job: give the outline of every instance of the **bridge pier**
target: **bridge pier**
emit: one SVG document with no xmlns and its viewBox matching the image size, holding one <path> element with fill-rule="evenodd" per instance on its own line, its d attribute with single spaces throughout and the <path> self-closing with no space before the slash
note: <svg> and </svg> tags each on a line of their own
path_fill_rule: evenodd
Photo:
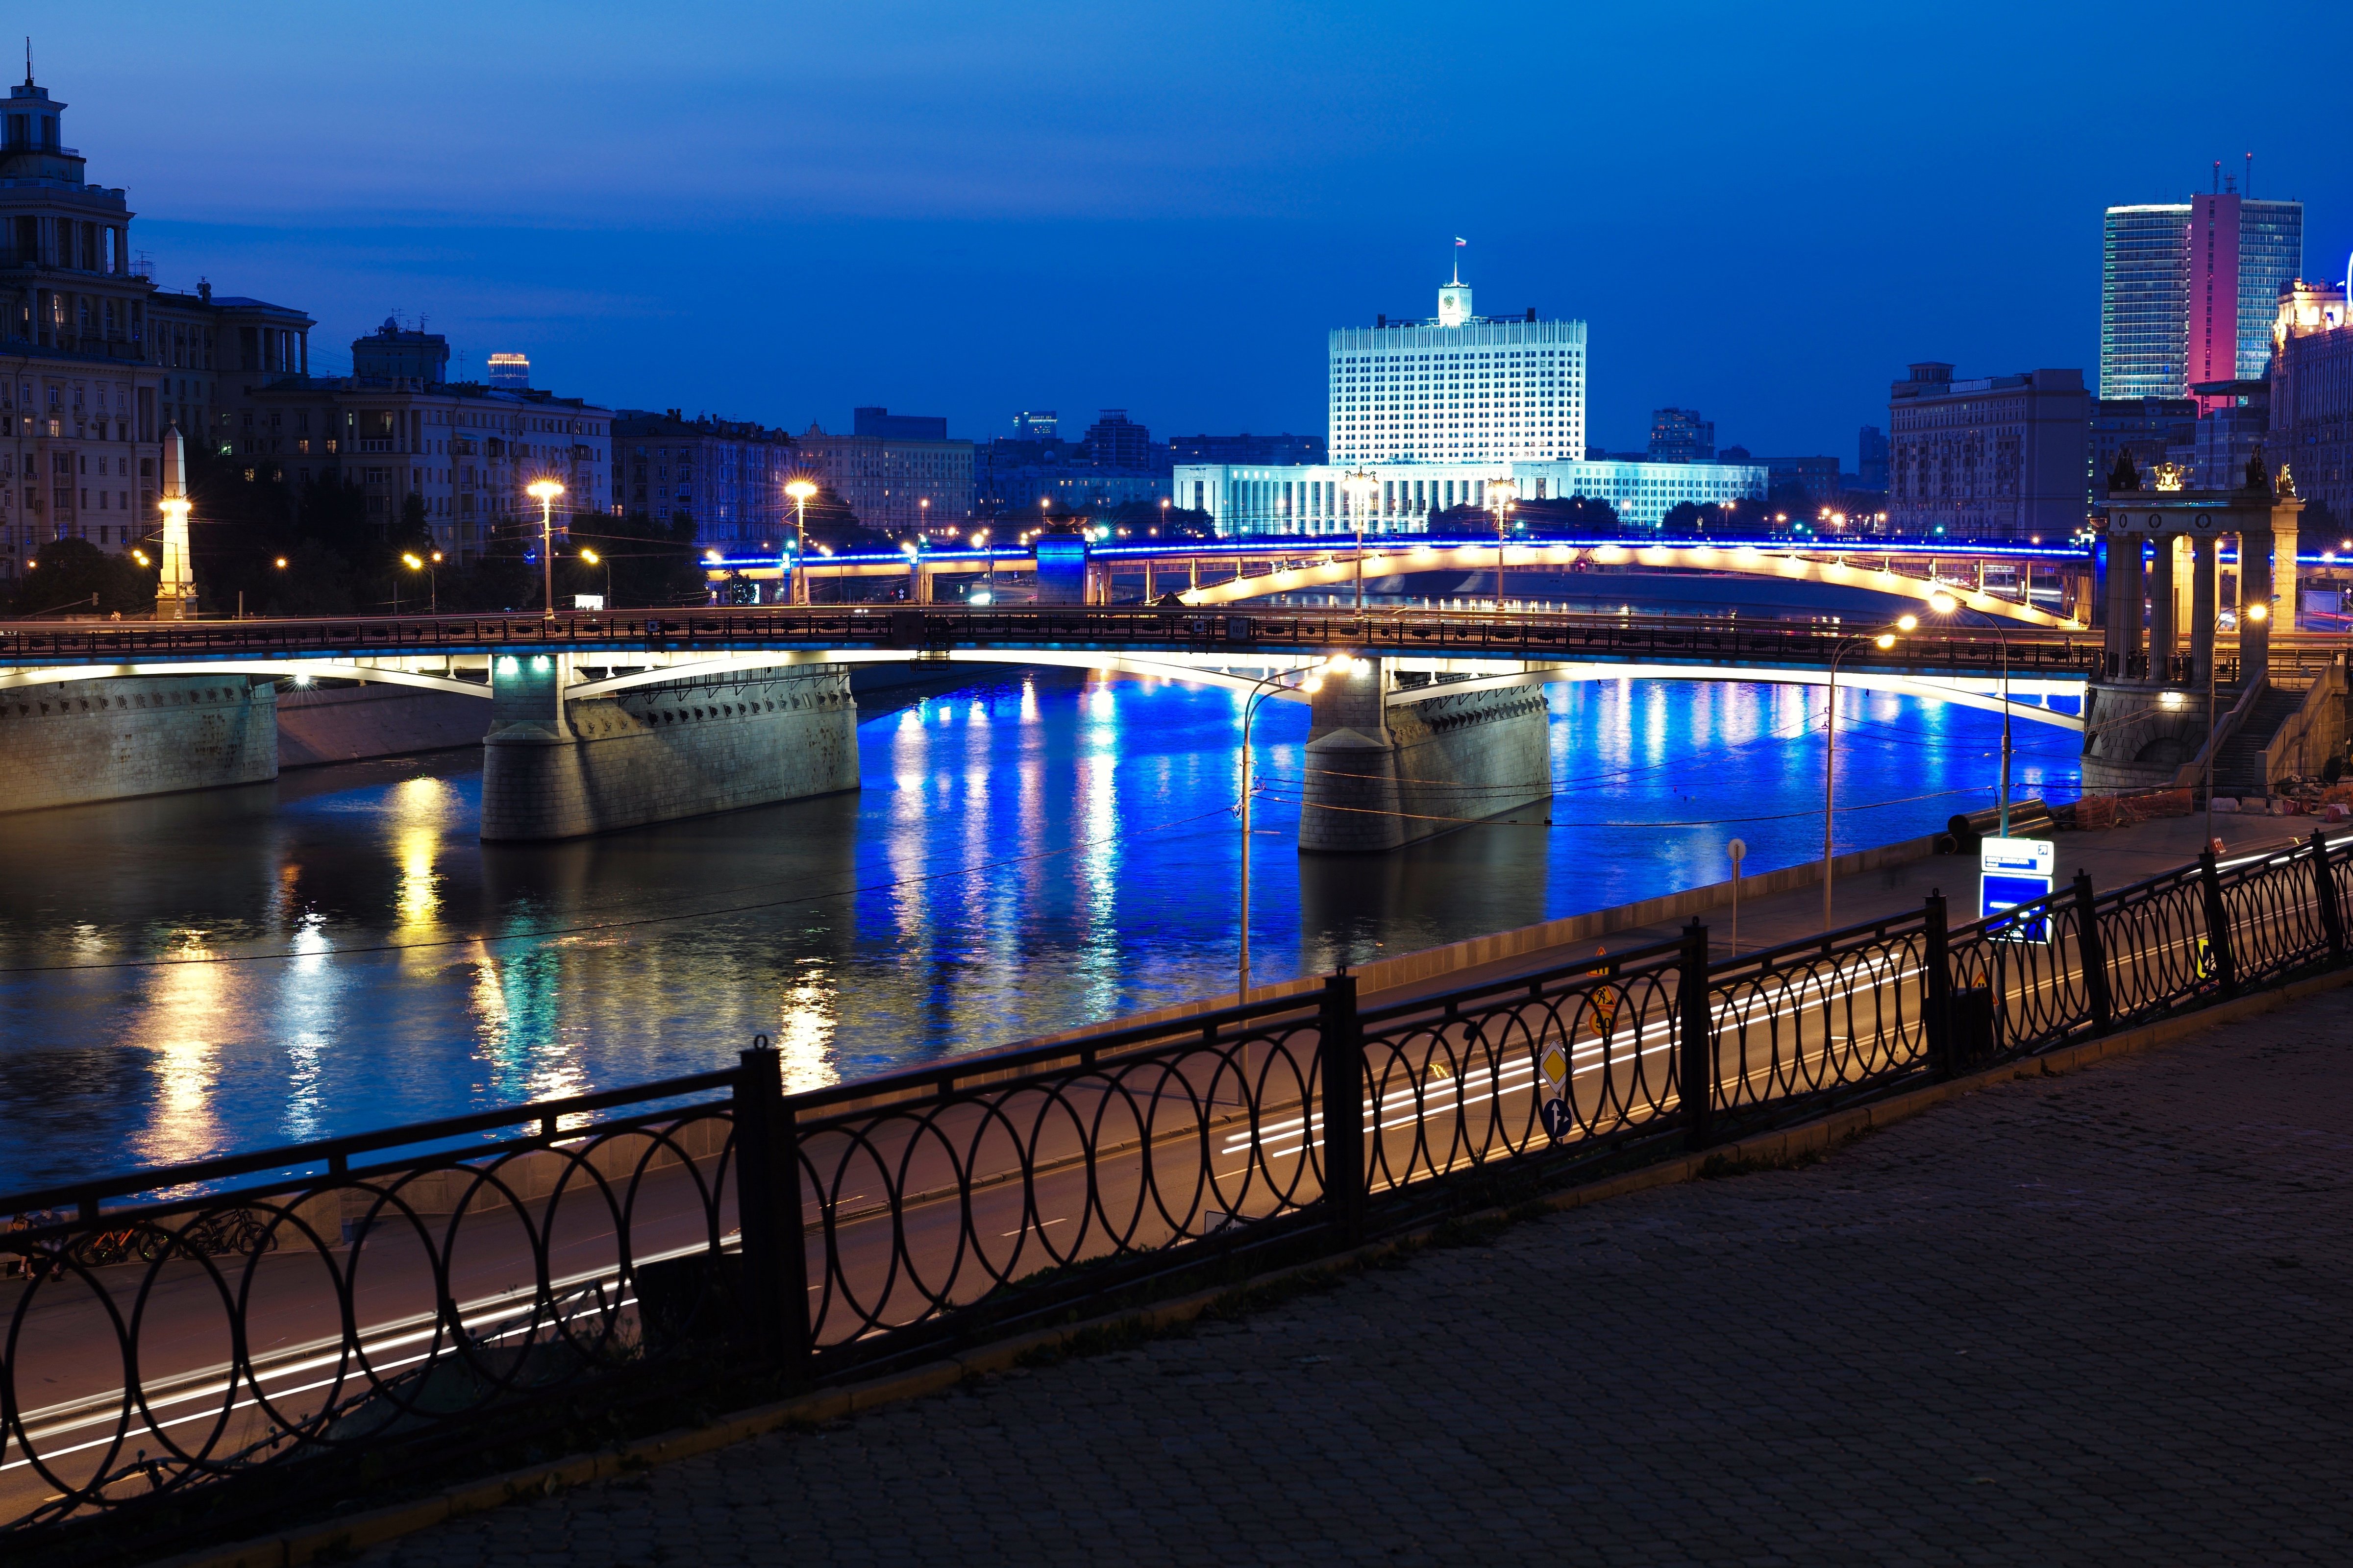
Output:
<svg viewBox="0 0 2353 1568">
<path fill-rule="evenodd" d="M 1373 659 L 1365 674 L 1330 677 L 1314 699 L 1299 841 L 1303 852 L 1380 852 L 1540 804 L 1548 808 L 1552 788 L 1547 705 L 1541 688 L 1491 689 L 1394 704 L 1395 682 L 1385 660 Z"/>
<path fill-rule="evenodd" d="M 589 699 L 562 697 L 570 683 L 565 655 L 501 655 L 492 663 L 493 723 L 485 740 L 480 837 L 486 841 L 542 841 L 562 839 L 853 789 L 860 784 L 854 710 L 847 667 L 828 665 L 721 675 L 637 687 Z"/>
</svg>

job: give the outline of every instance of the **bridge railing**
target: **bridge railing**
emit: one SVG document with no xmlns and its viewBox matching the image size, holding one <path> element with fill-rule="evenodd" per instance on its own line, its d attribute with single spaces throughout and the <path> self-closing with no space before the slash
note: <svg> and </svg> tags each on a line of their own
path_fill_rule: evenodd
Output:
<svg viewBox="0 0 2353 1568">
<path fill-rule="evenodd" d="M 1595 1162 L 1695 1147 L 2346 963 L 2353 845 L 2300 847 L 2227 867 L 2202 861 L 2103 895 L 2085 879 L 1989 920 L 1950 923 L 1944 903 L 1755 952 L 1712 959 L 1708 933 L 1367 1007 L 1344 973 L 1314 992 L 786 1094 L 775 1051 L 757 1047 L 723 1071 L 19 1194 L 0 1203 L 25 1221 L 0 1239 L 0 1514 L 24 1551 L 90 1538 L 158 1542 L 349 1494 L 355 1477 L 463 1458 L 691 1392 L 700 1403 L 867 1373 L 1203 1277 L 1342 1246 L 1416 1215 L 1536 1191 Z"/>
</svg>

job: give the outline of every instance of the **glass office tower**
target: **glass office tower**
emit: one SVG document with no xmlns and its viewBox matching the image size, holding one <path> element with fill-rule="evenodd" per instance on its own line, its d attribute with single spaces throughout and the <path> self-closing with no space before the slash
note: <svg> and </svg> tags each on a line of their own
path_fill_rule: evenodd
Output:
<svg viewBox="0 0 2353 1568">
<path fill-rule="evenodd" d="M 2099 395 L 2105 399 L 2185 396 L 2189 384 L 2189 320 L 2192 293 L 2200 293 L 2205 267 L 2189 241 L 2194 206 L 2186 203 L 2112 206 L 2104 221 Z M 2247 199 L 2225 191 L 2216 205 L 2239 215 L 2234 287 L 2219 305 L 2234 316 L 2235 377 L 2253 380 L 2264 375 L 2278 292 L 2300 274 L 2304 209 L 2299 202 Z"/>
</svg>

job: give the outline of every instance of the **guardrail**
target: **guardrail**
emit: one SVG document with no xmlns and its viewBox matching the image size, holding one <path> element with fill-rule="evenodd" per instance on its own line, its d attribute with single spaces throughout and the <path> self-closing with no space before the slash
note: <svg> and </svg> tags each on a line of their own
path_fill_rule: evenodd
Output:
<svg viewBox="0 0 2353 1568">
<path fill-rule="evenodd" d="M 549 1411 L 842 1379 L 1258 1257 L 1331 1249 L 1418 1215 L 1559 1183 L 1591 1163 L 1711 1143 L 1935 1076 L 1951 1076 L 2346 962 L 2353 846 L 2314 837 L 2293 850 L 2223 868 L 2213 858 L 2103 895 L 2086 879 L 1990 920 L 1952 925 L 1940 897 L 1914 912 L 1714 962 L 1698 921 L 1677 942 L 1381 1006 L 1362 1006 L 1345 973 L 1310 993 L 786 1096 L 765 1040 L 726 1071 L 0 1197 L 32 1222 L 0 1239 L 11 1277 L 0 1284 L 0 1515 L 25 1551 L 49 1541 L 177 1539 L 193 1505 L 212 1525 L 348 1494 L 354 1462 L 374 1477 L 544 1426 Z"/>
<path fill-rule="evenodd" d="M 594 613 L 226 621 L 0 624 L 0 666 L 504 653 L 724 651 L 769 647 L 950 650 L 961 647 L 1041 647 L 1207 652 L 1334 651 L 1554 658 L 1608 658 L 1820 664 L 1855 635 L 1852 626 L 1554 612 L 1318 611 L 1227 613 L 1140 607 L 964 608 L 817 605 L 748 607 L 622 615 Z M 1985 675 L 2001 668 L 2002 639 L 1992 633 L 1949 628 L 1910 633 L 1886 651 L 1865 644 L 1843 655 L 1843 664 Z M 2021 675 L 2089 676 L 2098 666 L 2102 649 L 2096 635 L 2017 627 L 2007 632 L 2010 668 Z"/>
</svg>

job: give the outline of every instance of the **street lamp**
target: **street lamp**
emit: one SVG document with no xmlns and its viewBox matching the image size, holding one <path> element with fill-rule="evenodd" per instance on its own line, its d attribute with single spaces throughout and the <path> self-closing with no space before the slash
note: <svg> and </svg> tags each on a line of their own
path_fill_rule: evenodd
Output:
<svg viewBox="0 0 2353 1568">
<path fill-rule="evenodd" d="M 411 571 L 425 570 L 428 574 L 429 613 L 438 614 L 438 574 L 435 569 L 442 558 L 441 552 L 432 552 L 430 563 L 411 552 L 404 552 L 401 558 L 404 564 Z M 396 608 L 397 591 L 396 585 Z"/>
<path fill-rule="evenodd" d="M 1486 505 L 1495 517 L 1498 541 L 1495 605 L 1496 611 L 1500 616 L 1504 607 L 1506 517 L 1517 494 L 1515 482 L 1508 477 L 1489 480 L 1486 486 Z"/>
<path fill-rule="evenodd" d="M 1867 642 L 1883 651 L 1894 647 L 1897 632 L 1909 633 L 1917 626 L 1917 618 L 1906 613 L 1882 631 L 1851 637 L 1834 649 L 1829 666 L 1827 718 L 1825 738 L 1825 786 L 1822 872 L 1822 931 L 1832 929 L 1832 903 L 1834 779 L 1836 706 L 1836 678 L 1840 660 L 1849 652 Z"/>
<path fill-rule="evenodd" d="M 543 510 L 543 556 L 545 598 L 545 618 L 554 619 L 555 613 L 553 592 L 552 509 L 554 500 L 565 493 L 565 487 L 555 479 L 543 478 L 527 486 L 527 493 L 541 502 Z"/>
<path fill-rule="evenodd" d="M 1293 676 L 1303 677 L 1297 689 L 1312 696 L 1321 689 L 1324 675 L 1369 673 L 1371 663 L 1346 654 L 1335 654 L 1320 664 L 1300 669 L 1280 670 L 1261 679 L 1246 700 L 1240 746 L 1240 916 L 1238 1005 L 1247 1005 L 1250 981 L 1250 923 L 1252 775 L 1251 727 L 1260 700 L 1282 688 L 1282 682 Z"/>
<path fill-rule="evenodd" d="M 605 565 L 607 581 L 606 607 L 608 611 L 615 607 L 613 598 L 611 584 L 611 563 L 592 548 L 583 547 L 580 552 L 580 558 L 586 563 L 594 566 L 600 564 Z"/>
<path fill-rule="evenodd" d="M 786 493 L 796 504 L 796 545 L 792 590 L 792 603 L 807 605 L 811 600 L 806 573 L 807 548 L 805 521 L 807 501 L 818 493 L 818 487 L 807 479 L 797 479 L 785 485 Z"/>
<path fill-rule="evenodd" d="M 1998 793 L 1998 837 L 2007 838 L 2010 835 L 2010 781 L 2011 769 L 2012 740 L 2007 637 L 1997 619 L 1988 616 L 2000 648 L 2000 694 L 2002 705 L 2000 775 Z M 1928 604 L 1940 616 L 1951 616 L 1959 605 L 1957 597 L 1942 591 L 1932 594 Z"/>
<path fill-rule="evenodd" d="M 2207 712 L 2209 731 L 2205 748 L 2205 841 L 2210 849 L 2213 843 L 2212 805 L 2216 716 L 2216 657 L 2210 650 Z M 2268 619 L 2268 605 L 2258 602 L 2247 605 L 2242 614 L 2244 620 L 2260 624 Z M 2242 684 L 2248 678 L 2242 637 L 2239 672 Z"/>
<path fill-rule="evenodd" d="M 985 549 L 985 602 L 993 604 L 993 545 L 991 542 L 991 531 L 987 529 L 975 530 L 971 537 L 971 542 Z"/>
<path fill-rule="evenodd" d="M 1351 498 L 1353 517 L 1356 526 L 1356 610 L 1360 616 L 1364 608 L 1364 581 L 1365 517 L 1372 497 L 1377 493 L 1378 484 L 1374 475 L 1368 470 L 1360 469 L 1350 473 L 1343 481 L 1343 489 Z"/>
</svg>

